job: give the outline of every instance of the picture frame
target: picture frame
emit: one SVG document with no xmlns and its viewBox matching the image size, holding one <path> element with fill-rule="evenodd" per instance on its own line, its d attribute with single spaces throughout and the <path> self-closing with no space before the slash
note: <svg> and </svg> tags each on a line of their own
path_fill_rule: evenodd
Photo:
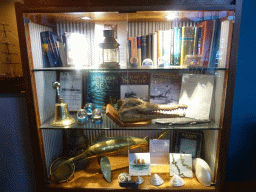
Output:
<svg viewBox="0 0 256 192">
<path fill-rule="evenodd" d="M 181 130 L 177 130 L 175 134 L 175 141 L 174 148 L 174 152 L 184 154 L 192 154 L 192 158 L 200 158 L 201 156 L 201 150 L 203 137 L 203 133 L 201 132 L 194 132 Z"/>
</svg>

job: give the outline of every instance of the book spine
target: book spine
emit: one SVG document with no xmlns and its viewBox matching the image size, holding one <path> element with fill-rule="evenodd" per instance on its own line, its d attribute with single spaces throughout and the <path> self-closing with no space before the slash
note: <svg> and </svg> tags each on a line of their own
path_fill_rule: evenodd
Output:
<svg viewBox="0 0 256 192">
<path fill-rule="evenodd" d="M 220 23 L 219 19 L 217 19 L 215 20 L 214 21 L 213 33 L 212 38 L 210 51 L 209 62 L 209 68 L 214 68 L 219 64 L 217 63 L 216 65 L 216 62 L 217 58 L 216 58 L 219 47 L 219 39 L 220 27 Z"/>
<path fill-rule="evenodd" d="M 137 38 L 135 37 L 130 38 L 132 39 L 131 46 L 131 57 L 133 58 L 137 58 Z"/>
<path fill-rule="evenodd" d="M 185 59 L 186 55 L 192 55 L 193 53 L 194 36 L 194 27 L 182 27 L 182 31 L 181 44 L 181 66 L 185 66 Z"/>
<path fill-rule="evenodd" d="M 142 38 L 143 37 L 139 36 L 137 38 L 137 48 L 138 62 L 138 66 L 142 66 L 142 62 L 141 59 L 142 61 L 141 54 L 141 50 Z"/>
<path fill-rule="evenodd" d="M 162 41 L 163 43 L 162 38 L 162 30 L 158 30 L 160 31 L 157 31 L 157 62 L 159 65 L 159 60 L 162 59 Z"/>
<path fill-rule="evenodd" d="M 174 30 L 174 54 L 173 58 L 174 56 L 173 60 L 175 61 L 173 61 L 174 65 L 178 66 L 180 65 L 181 49 L 181 28 L 179 27 L 175 27 Z"/>
<path fill-rule="evenodd" d="M 164 32 L 163 30 L 162 41 L 162 55 L 164 56 L 162 56 L 164 64 L 165 67 L 170 66 L 170 60 L 171 54 L 170 56 L 171 40 L 171 31 L 169 30 L 165 30 Z"/>
<path fill-rule="evenodd" d="M 174 29 L 170 29 L 171 33 L 170 40 L 170 65 L 174 65 Z"/>
<path fill-rule="evenodd" d="M 63 66 L 62 63 L 59 50 L 58 47 L 57 42 L 61 41 L 58 35 L 54 33 L 50 33 L 50 36 L 52 41 L 54 53 L 56 57 L 57 63 L 58 61 L 58 66 L 61 67 Z"/>
<path fill-rule="evenodd" d="M 157 32 L 154 32 L 152 36 L 152 55 L 153 65 L 156 66 L 157 66 Z"/>
<path fill-rule="evenodd" d="M 147 49 L 147 58 L 153 59 L 152 58 L 152 35 L 150 34 L 148 35 L 146 35 Z"/>
<path fill-rule="evenodd" d="M 145 35 L 142 36 L 141 52 L 141 60 L 142 64 L 145 58 L 146 60 L 147 54 L 147 40 Z"/>
</svg>

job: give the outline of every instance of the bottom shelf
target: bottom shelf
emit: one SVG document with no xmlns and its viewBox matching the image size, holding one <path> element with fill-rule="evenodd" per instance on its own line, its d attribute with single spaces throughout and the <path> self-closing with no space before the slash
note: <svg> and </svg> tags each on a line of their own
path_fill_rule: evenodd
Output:
<svg viewBox="0 0 256 192">
<path fill-rule="evenodd" d="M 64 183 L 52 183 L 47 187 L 54 188 L 64 188 L 69 189 L 73 188 L 78 189 L 84 189 L 107 190 L 119 190 L 126 189 L 119 186 L 118 179 L 119 174 L 124 172 L 129 173 L 128 160 L 127 156 L 125 157 L 119 156 L 117 157 L 108 157 L 111 165 L 112 182 L 110 184 L 104 179 L 100 169 L 100 165 L 98 163 L 96 159 L 92 161 L 88 167 L 84 170 L 77 171 L 74 173 L 74 177 L 71 181 Z M 194 174 L 194 178 L 183 178 L 185 182 L 185 185 L 181 187 L 171 187 L 170 182 L 171 177 L 169 174 L 169 165 L 164 165 L 160 166 L 151 166 L 151 176 L 142 176 L 144 182 L 140 185 L 139 185 L 138 189 L 145 190 L 187 190 L 192 191 L 190 190 L 205 191 L 214 191 L 216 187 L 212 186 L 208 187 L 204 186 L 198 182 Z M 164 182 L 161 186 L 154 186 L 150 184 L 150 178 L 156 173 L 163 178 Z M 136 177 L 132 177 L 132 181 L 134 181 Z"/>
</svg>

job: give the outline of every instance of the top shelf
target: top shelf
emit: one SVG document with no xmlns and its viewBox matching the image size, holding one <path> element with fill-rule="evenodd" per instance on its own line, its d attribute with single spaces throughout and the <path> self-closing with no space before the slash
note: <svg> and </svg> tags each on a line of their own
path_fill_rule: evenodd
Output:
<svg viewBox="0 0 256 192">
<path fill-rule="evenodd" d="M 41 71 L 78 71 L 76 70 L 83 71 L 92 71 L 90 72 L 97 71 L 113 71 L 120 72 L 129 70 L 130 71 L 149 71 L 147 70 L 160 71 L 158 72 L 169 70 L 173 71 L 196 72 L 194 71 L 201 72 L 210 72 L 218 70 L 227 70 L 227 68 L 209 68 L 197 67 L 199 68 L 191 67 L 172 66 L 170 67 L 129 67 L 121 66 L 118 68 L 109 68 L 91 67 L 84 67 L 80 68 L 70 67 L 61 67 L 43 68 L 33 69 L 31 70 L 36 72 Z"/>
</svg>

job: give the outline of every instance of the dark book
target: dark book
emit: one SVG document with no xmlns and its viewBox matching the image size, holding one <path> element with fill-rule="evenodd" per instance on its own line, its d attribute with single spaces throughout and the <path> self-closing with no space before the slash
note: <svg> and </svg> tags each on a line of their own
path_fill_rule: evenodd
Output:
<svg viewBox="0 0 256 192">
<path fill-rule="evenodd" d="M 56 55 L 54 50 L 53 41 L 51 37 L 51 32 L 49 31 L 45 31 L 40 33 L 42 48 L 43 53 L 44 67 L 58 67 L 59 65 L 57 58 L 57 55 Z"/>
<path fill-rule="evenodd" d="M 120 92 L 119 73 L 103 72 L 90 72 L 88 73 L 87 84 L 87 95 L 86 102 L 89 103 L 93 103 L 97 109 L 104 109 L 107 104 L 112 104 L 115 108 L 118 100 L 119 100 L 120 96 L 119 97 Z"/>
<path fill-rule="evenodd" d="M 138 66 L 141 66 L 142 65 L 141 56 L 141 50 L 142 38 L 143 37 L 139 36 L 137 38 L 137 50 L 138 54 L 137 52 L 138 60 Z"/>
<path fill-rule="evenodd" d="M 219 49 L 220 33 L 221 24 L 219 19 L 215 19 L 217 20 L 214 20 L 213 32 L 211 44 L 209 60 L 209 68 L 216 68 L 214 67 L 218 66 L 217 55 Z"/>
<path fill-rule="evenodd" d="M 199 27 L 201 27 L 201 43 L 200 54 L 202 57 L 203 67 L 208 67 L 209 61 L 209 57 L 211 45 L 213 31 L 213 27 L 214 21 L 210 20 L 206 20 L 197 25 Z"/>
<path fill-rule="evenodd" d="M 149 92 L 150 76 L 148 72 L 128 72 L 130 73 L 122 72 L 120 78 L 120 97 L 121 99 L 130 98 L 139 98 L 145 101 L 148 101 L 149 99 Z"/>
<path fill-rule="evenodd" d="M 147 57 L 147 39 L 145 35 L 142 36 L 141 51 L 141 63 L 143 63 L 144 59 L 148 58 Z"/>
<path fill-rule="evenodd" d="M 146 42 L 147 46 L 147 58 L 153 59 L 152 58 L 152 34 L 148 34 L 150 35 L 146 35 L 146 41 L 147 43 Z"/>
</svg>

